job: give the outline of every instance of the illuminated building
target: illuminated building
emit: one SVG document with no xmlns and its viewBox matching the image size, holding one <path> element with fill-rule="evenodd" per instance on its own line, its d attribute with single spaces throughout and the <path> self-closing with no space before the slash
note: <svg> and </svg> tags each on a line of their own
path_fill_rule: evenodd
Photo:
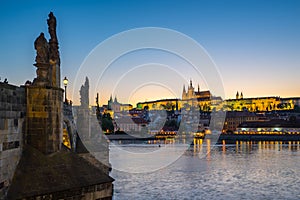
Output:
<svg viewBox="0 0 300 200">
<path fill-rule="evenodd" d="M 237 91 L 236 98 L 237 99 L 229 99 L 225 100 L 225 102 L 223 106 L 223 109 L 229 111 L 242 111 L 246 110 L 252 112 L 264 112 L 280 110 L 290 110 L 294 109 L 294 107 L 297 103 L 299 106 L 299 98 L 291 98 L 269 97 L 265 97 L 245 98 L 243 97 L 243 93 L 239 94 Z"/>
<path fill-rule="evenodd" d="M 211 94 L 210 91 L 200 91 L 200 88 L 198 84 L 198 88 L 197 92 L 193 86 L 192 81 L 190 81 L 190 83 L 187 89 L 183 85 L 182 99 L 166 99 L 156 100 L 152 101 L 140 102 L 137 104 L 137 108 L 142 109 L 146 106 L 148 106 L 149 110 L 173 110 L 177 111 L 183 108 L 188 111 L 191 107 L 199 108 L 203 111 L 210 111 L 215 108 L 216 109 L 220 109 L 222 105 L 222 101 L 221 97 L 216 97 Z"/>
<path fill-rule="evenodd" d="M 278 135 L 287 134 L 300 134 L 300 123 L 299 121 L 277 120 L 272 120 L 268 121 L 259 121 L 245 122 L 240 124 L 237 129 L 234 133 L 237 134 L 274 134 Z"/>
<path fill-rule="evenodd" d="M 132 109 L 134 107 L 130 104 L 120 104 L 120 109 L 121 113 L 123 111 L 128 111 Z"/>
<path fill-rule="evenodd" d="M 143 109 L 147 106 L 148 109 L 151 110 L 167 110 L 171 111 L 172 110 L 176 110 L 176 111 L 180 109 L 181 105 L 181 101 L 178 99 L 160 99 L 162 100 L 149 101 L 145 102 L 141 102 L 137 103 L 137 108 L 139 109 Z"/>
<path fill-rule="evenodd" d="M 117 97 L 114 98 L 114 101 L 111 95 L 110 98 L 108 101 L 107 107 L 106 105 L 102 106 L 107 109 L 104 110 L 105 113 L 109 113 L 111 116 L 111 117 L 115 118 L 113 117 L 117 114 L 118 116 L 121 112 L 125 112 L 130 110 L 134 107 L 130 104 L 123 104 L 118 102 Z"/>
<path fill-rule="evenodd" d="M 115 121 L 116 123 L 114 124 L 115 126 L 116 131 L 123 131 L 127 133 L 134 132 L 138 132 L 142 131 L 143 127 L 145 127 L 148 123 L 146 120 L 140 117 L 136 117 L 124 116 L 120 118 L 116 118 Z"/>
<path fill-rule="evenodd" d="M 259 116 L 255 113 L 254 112 L 242 111 L 228 111 L 227 113 L 226 111 L 226 116 L 222 132 L 225 133 L 233 133 L 240 124 L 244 122 L 257 121 L 259 120 Z"/>
<path fill-rule="evenodd" d="M 188 100 L 195 99 L 210 100 L 212 96 L 210 92 L 211 91 L 200 91 L 200 87 L 198 84 L 198 89 L 196 92 L 195 90 L 192 83 L 192 80 L 190 80 L 190 86 L 189 84 L 188 89 L 186 92 L 185 87 L 184 85 L 183 89 L 182 98 L 183 101 Z"/>
<path fill-rule="evenodd" d="M 196 107 L 204 111 L 210 111 L 211 109 L 211 102 L 212 96 L 210 92 L 211 91 L 200 91 L 200 88 L 198 84 L 198 89 L 196 92 L 195 90 L 194 86 L 193 88 L 192 80 L 191 80 L 186 92 L 185 85 L 183 86 L 182 99 L 182 105 L 186 108 L 184 109 L 188 109 L 191 107 Z"/>
</svg>

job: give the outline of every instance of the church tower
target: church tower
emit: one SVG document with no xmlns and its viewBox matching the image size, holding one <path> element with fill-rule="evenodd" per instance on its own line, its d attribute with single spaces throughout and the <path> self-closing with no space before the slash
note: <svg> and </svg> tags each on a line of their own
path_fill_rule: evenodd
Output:
<svg viewBox="0 0 300 200">
<path fill-rule="evenodd" d="M 183 100 L 185 100 L 187 96 L 186 89 L 185 90 L 185 85 L 183 85 L 182 99 Z"/>
<path fill-rule="evenodd" d="M 239 99 L 239 95 L 238 90 L 236 94 L 236 99 Z"/>
<path fill-rule="evenodd" d="M 194 97 L 194 88 L 192 84 L 192 80 L 190 80 L 190 84 L 188 88 L 187 97 L 189 99 L 195 98 Z"/>
<path fill-rule="evenodd" d="M 113 99 L 111 94 L 109 101 L 108 102 L 108 110 L 111 110 L 112 109 Z"/>
</svg>

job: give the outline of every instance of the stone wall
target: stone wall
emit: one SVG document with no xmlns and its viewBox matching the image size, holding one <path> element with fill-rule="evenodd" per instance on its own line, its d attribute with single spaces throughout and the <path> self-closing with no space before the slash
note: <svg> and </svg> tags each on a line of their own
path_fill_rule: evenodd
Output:
<svg viewBox="0 0 300 200">
<path fill-rule="evenodd" d="M 36 196 L 28 198 L 23 198 L 24 200 L 29 199 L 33 200 L 48 199 L 54 199 L 75 200 L 93 200 L 97 199 L 102 200 L 111 200 L 113 195 L 113 187 L 112 183 L 102 183 L 104 184 L 99 184 L 86 187 L 78 188 L 73 188 L 69 190 L 59 192 L 50 194 L 45 194 L 41 196 Z"/>
<path fill-rule="evenodd" d="M 73 116 L 72 105 L 65 102 L 63 104 L 63 117 L 64 125 L 67 131 L 70 142 L 70 145 L 73 152 L 77 151 L 76 150 L 77 138 L 77 130 L 75 121 Z"/>
<path fill-rule="evenodd" d="M 26 110 L 25 89 L 24 87 L 19 87 L 15 86 L 5 83 L 0 83 L 0 197 L 5 195 L 6 191 L 12 180 L 15 170 L 20 158 L 22 153 L 23 137 L 25 129 L 25 114 Z"/>
<path fill-rule="evenodd" d="M 62 115 L 62 106 L 63 90 L 59 88 L 50 88 L 38 86 L 26 86 L 27 110 L 27 132 L 26 143 L 36 148 L 40 151 L 46 154 L 53 153 L 60 150 L 62 141 L 62 124 L 63 120 Z"/>
</svg>

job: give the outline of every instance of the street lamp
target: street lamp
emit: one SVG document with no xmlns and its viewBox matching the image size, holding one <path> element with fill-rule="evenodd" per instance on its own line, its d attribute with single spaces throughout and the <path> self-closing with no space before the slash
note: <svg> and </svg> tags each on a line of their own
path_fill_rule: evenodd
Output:
<svg viewBox="0 0 300 200">
<path fill-rule="evenodd" d="M 67 88 L 68 80 L 66 76 L 63 80 L 63 83 L 65 87 L 65 103 L 67 103 Z"/>
</svg>

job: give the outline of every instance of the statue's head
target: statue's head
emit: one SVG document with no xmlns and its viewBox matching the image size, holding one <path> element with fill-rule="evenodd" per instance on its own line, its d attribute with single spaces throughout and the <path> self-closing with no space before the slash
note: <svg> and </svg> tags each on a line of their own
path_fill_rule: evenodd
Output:
<svg viewBox="0 0 300 200">
<path fill-rule="evenodd" d="M 51 18 L 51 17 L 55 17 L 54 16 L 53 12 L 50 12 L 48 16 Z"/>
</svg>

